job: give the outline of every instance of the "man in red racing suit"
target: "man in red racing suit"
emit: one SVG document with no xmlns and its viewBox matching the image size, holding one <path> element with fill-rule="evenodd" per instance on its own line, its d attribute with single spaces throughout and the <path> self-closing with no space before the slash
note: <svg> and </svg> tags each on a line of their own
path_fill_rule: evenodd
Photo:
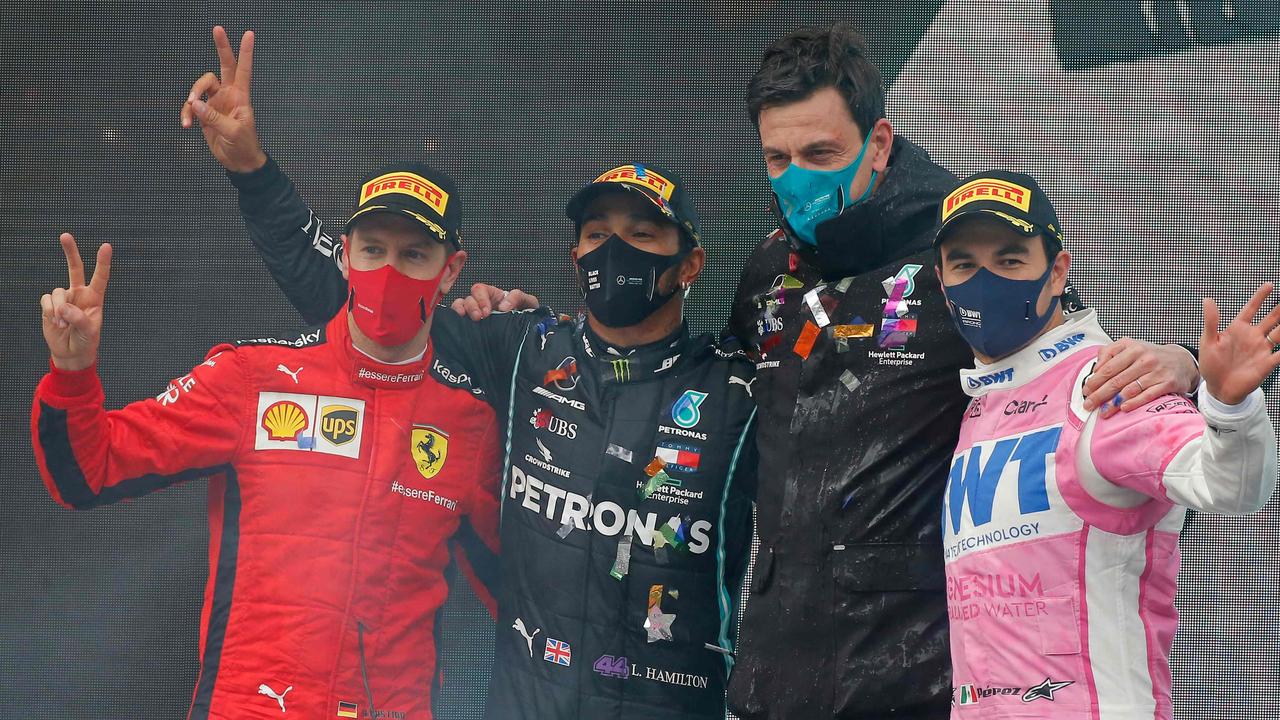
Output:
<svg viewBox="0 0 1280 720">
<path fill-rule="evenodd" d="M 162 395 L 108 413 L 94 362 L 109 249 L 103 245 L 94 282 L 86 287 L 73 238 L 64 234 L 72 286 L 44 296 L 44 320 L 53 366 L 35 391 L 32 428 L 36 458 L 49 493 L 62 505 L 82 510 L 137 496 L 186 480 L 209 476 L 210 570 L 202 615 L 201 668 L 189 718 L 347 718 L 428 718 L 435 663 L 433 624 L 448 592 L 443 575 L 454 542 L 482 567 L 497 550 L 499 454 L 494 413 L 467 378 L 426 343 L 430 322 L 421 322 L 417 352 L 401 363 L 377 361 L 365 350 L 370 341 L 346 307 L 324 326 L 298 334 L 216 346 L 191 373 L 175 380 Z M 451 283 L 457 274 L 450 264 L 435 277 Z M 492 611 L 490 593 L 472 582 Z M 350 253 L 361 252 L 360 229 Z M 353 307 L 362 295 L 353 282 Z"/>
</svg>

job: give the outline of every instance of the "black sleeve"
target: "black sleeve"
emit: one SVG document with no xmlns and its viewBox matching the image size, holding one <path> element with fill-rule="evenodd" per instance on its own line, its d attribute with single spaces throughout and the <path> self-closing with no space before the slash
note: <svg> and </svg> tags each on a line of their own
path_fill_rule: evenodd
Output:
<svg viewBox="0 0 1280 720">
<path fill-rule="evenodd" d="M 755 439 L 756 417 L 753 417 L 748 426 L 743 444 L 735 465 L 730 485 L 725 516 L 728 527 L 724 528 L 728 545 L 725 549 L 725 564 L 726 580 L 734 592 L 738 591 L 749 560 L 754 531 L 753 507 L 756 494 L 758 462 L 758 457 Z"/>
<path fill-rule="evenodd" d="M 761 279 L 761 267 L 767 264 L 764 249 L 771 241 L 767 238 L 756 246 L 745 264 L 733 297 L 730 316 L 727 326 L 720 334 L 721 341 L 736 338 L 744 349 L 753 349 L 751 344 L 755 336 L 756 322 L 759 312 L 756 302 L 756 295 L 764 289 Z"/>
<path fill-rule="evenodd" d="M 450 357 L 455 357 L 465 370 L 472 374 L 478 386 L 483 388 L 500 416 L 504 416 L 508 408 L 517 358 L 523 342 L 539 343 L 533 327 L 552 314 L 544 308 L 511 312 L 495 312 L 482 321 L 475 322 L 445 306 L 438 306 L 433 315 L 431 334 L 433 343 Z"/>
<path fill-rule="evenodd" d="M 248 234 L 260 253 L 271 275 L 291 303 L 309 324 L 320 324 L 331 318 L 346 302 L 347 286 L 337 262 L 341 259 L 341 242 L 326 233 L 323 223 L 304 202 L 289 179 L 269 156 L 266 164 L 258 170 L 247 173 L 226 173 L 239 193 L 239 204 Z"/>
</svg>

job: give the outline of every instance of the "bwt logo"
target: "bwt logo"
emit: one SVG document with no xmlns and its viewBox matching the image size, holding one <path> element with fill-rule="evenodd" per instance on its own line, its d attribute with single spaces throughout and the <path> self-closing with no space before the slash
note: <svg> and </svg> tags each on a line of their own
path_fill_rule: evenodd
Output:
<svg viewBox="0 0 1280 720">
<path fill-rule="evenodd" d="M 1018 514 L 1023 515 L 1050 510 L 1046 484 L 1046 470 L 1056 450 L 1062 427 L 1053 427 L 973 446 L 955 459 L 950 472 L 946 497 L 946 514 L 949 518 L 952 534 L 959 531 L 964 505 L 968 505 L 971 520 L 975 528 L 991 523 L 998 486 L 1010 463 L 1016 463 Z"/>
<path fill-rule="evenodd" d="M 974 378 L 970 377 L 967 381 L 970 387 L 976 389 L 985 386 L 989 386 L 1004 383 L 1012 380 L 1014 376 L 1014 368 L 1008 368 L 1003 370 Z"/>
<path fill-rule="evenodd" d="M 1043 348 L 1039 349 L 1039 354 L 1042 361 L 1046 362 L 1050 360 L 1080 343 L 1085 337 L 1085 333 L 1078 333 L 1057 342 L 1051 347 Z"/>
</svg>

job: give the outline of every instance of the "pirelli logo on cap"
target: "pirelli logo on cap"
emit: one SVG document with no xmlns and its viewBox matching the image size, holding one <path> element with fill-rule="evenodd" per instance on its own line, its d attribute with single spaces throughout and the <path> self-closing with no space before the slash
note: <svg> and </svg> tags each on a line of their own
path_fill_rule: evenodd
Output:
<svg viewBox="0 0 1280 720">
<path fill-rule="evenodd" d="M 675 189 L 674 183 L 661 175 L 647 168 L 638 168 L 634 165 L 625 165 L 610 170 L 602 174 L 595 179 L 593 183 L 610 182 L 624 183 L 646 188 L 657 193 L 664 201 L 669 201 Z"/>
<path fill-rule="evenodd" d="M 1017 208 L 1024 212 L 1029 212 L 1031 197 L 1030 189 L 1017 184 L 997 179 L 987 178 L 972 181 L 961 186 L 946 197 L 943 204 L 942 221 L 946 221 L 949 216 L 965 205 L 975 201 L 986 200 L 1000 202 Z"/>
<path fill-rule="evenodd" d="M 419 175 L 408 172 L 395 172 L 380 176 L 364 184 L 361 191 L 360 206 L 372 199 L 385 194 L 394 193 L 416 197 L 427 204 L 443 217 L 449 200 L 449 195 L 437 185 Z"/>
</svg>

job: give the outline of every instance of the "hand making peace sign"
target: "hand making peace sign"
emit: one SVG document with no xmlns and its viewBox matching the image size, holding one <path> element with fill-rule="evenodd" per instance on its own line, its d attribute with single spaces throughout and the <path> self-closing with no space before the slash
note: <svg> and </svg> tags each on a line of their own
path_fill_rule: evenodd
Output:
<svg viewBox="0 0 1280 720">
<path fill-rule="evenodd" d="M 96 360 L 101 331 L 103 301 L 109 277 L 112 248 L 108 243 L 100 246 L 92 279 L 86 287 L 84 269 L 74 236 L 64 232 L 59 238 L 68 264 L 69 288 L 57 288 L 41 297 L 43 332 L 54 366 L 67 371 L 81 370 L 92 366 Z"/>
<path fill-rule="evenodd" d="M 204 73 L 193 85 L 181 111 L 181 125 L 185 128 L 192 127 L 193 117 L 198 118 L 207 143 L 214 157 L 228 170 L 234 172 L 250 172 L 259 168 L 267 161 L 257 137 L 250 97 L 254 40 L 254 32 L 248 31 L 242 36 L 239 60 L 232 50 L 225 30 L 220 26 L 214 26 L 213 37 L 220 63 L 220 77 L 211 72 Z"/>
</svg>

